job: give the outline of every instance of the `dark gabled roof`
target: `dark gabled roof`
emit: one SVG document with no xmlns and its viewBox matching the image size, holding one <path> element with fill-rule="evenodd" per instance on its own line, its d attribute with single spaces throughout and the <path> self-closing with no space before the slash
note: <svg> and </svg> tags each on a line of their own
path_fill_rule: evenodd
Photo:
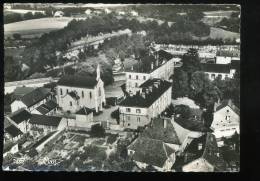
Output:
<svg viewBox="0 0 260 181">
<path fill-rule="evenodd" d="M 221 64 L 205 63 L 201 63 L 201 65 L 202 71 L 206 72 L 221 73 L 230 73 L 231 65 L 229 64 Z"/>
<path fill-rule="evenodd" d="M 216 107 L 216 111 L 217 111 L 227 106 L 229 106 L 236 114 L 240 115 L 240 109 L 233 103 L 231 99 L 227 100 L 224 100 L 220 103 L 221 104 Z"/>
<path fill-rule="evenodd" d="M 29 93 L 25 95 L 22 98 L 21 96 L 21 101 L 28 107 L 30 107 L 36 104 L 44 99 L 50 95 L 50 93 L 48 89 L 42 87 L 38 87 L 40 88 L 35 89 Z"/>
<path fill-rule="evenodd" d="M 15 126 L 13 125 L 8 126 L 6 129 L 5 127 L 5 132 L 6 132 L 13 137 L 13 138 L 23 134 L 23 132 Z"/>
<path fill-rule="evenodd" d="M 13 113 L 9 116 L 11 120 L 12 119 L 16 124 L 19 124 L 24 121 L 28 120 L 31 116 L 31 115 L 28 111 L 24 109 L 21 109 Z"/>
<path fill-rule="evenodd" d="M 14 95 L 16 99 L 21 97 L 33 91 L 35 88 L 29 87 L 24 87 L 26 86 L 22 87 L 16 87 L 16 88 L 13 92 Z"/>
<path fill-rule="evenodd" d="M 150 55 L 148 56 L 142 57 L 138 63 L 133 66 L 133 70 L 129 70 L 129 72 L 149 73 L 153 72 L 155 70 L 160 67 L 166 62 L 173 58 L 174 56 L 171 54 L 163 50 L 160 50 L 154 53 L 158 55 L 158 59 L 156 61 L 155 57 L 155 56 Z M 152 70 L 151 65 L 153 62 L 153 68 Z M 158 67 L 155 62 L 158 61 Z"/>
<path fill-rule="evenodd" d="M 176 132 L 170 120 L 168 119 L 167 119 L 156 118 L 152 120 L 148 127 L 144 130 L 140 136 L 143 137 L 159 140 L 160 140 L 166 143 L 175 144 L 180 145 L 180 142 Z M 164 128 L 164 121 L 166 121 L 166 128 Z"/>
<path fill-rule="evenodd" d="M 214 135 L 210 133 L 207 133 L 198 138 L 193 139 L 189 145 L 185 148 L 184 153 L 189 155 L 186 160 L 185 163 L 187 163 L 199 158 L 202 158 L 208 161 L 214 168 L 215 169 L 219 171 L 223 171 L 225 166 L 225 164 L 224 162 L 221 154 L 218 155 L 220 155 L 218 158 L 217 154 L 219 151 L 216 139 Z M 199 151 L 198 147 L 200 143 L 202 147 Z"/>
<path fill-rule="evenodd" d="M 240 68 L 240 61 L 238 60 L 231 60 L 231 68 L 234 69 L 239 70 Z"/>
<path fill-rule="evenodd" d="M 135 152 L 133 155 L 133 159 L 136 161 L 144 163 L 155 166 L 162 167 L 165 163 L 165 162 L 170 155 L 176 151 L 174 150 L 165 144 L 160 140 L 151 139 L 142 137 L 138 137 L 128 148 L 130 150 L 134 150 Z"/>
<path fill-rule="evenodd" d="M 75 114 L 84 115 L 89 115 L 92 111 L 93 113 L 93 110 L 85 107 L 82 108 L 75 113 Z"/>
<path fill-rule="evenodd" d="M 57 127 L 59 125 L 62 118 L 62 117 L 51 116 L 41 115 L 36 114 L 32 114 L 32 116 L 30 120 L 29 121 L 30 124 L 43 125 L 48 126 L 52 126 Z"/>
<path fill-rule="evenodd" d="M 192 118 L 184 118 L 180 116 L 180 117 L 175 116 L 175 118 L 174 118 L 176 123 L 180 125 L 182 127 L 191 131 L 206 132 L 210 132 L 213 130 L 211 130 L 204 125 L 203 122 Z"/>
<path fill-rule="evenodd" d="M 9 118 L 4 117 L 4 129 L 12 125 L 8 119 Z"/>
<path fill-rule="evenodd" d="M 158 79 L 154 79 L 150 80 L 150 79 L 148 80 L 139 87 L 143 89 L 143 92 L 145 92 L 145 88 L 147 88 L 151 85 L 153 89 L 152 92 L 146 93 L 145 98 L 144 98 L 139 94 L 134 95 L 132 96 L 128 96 L 119 104 L 120 106 L 135 107 L 148 107 L 152 105 L 161 95 L 171 87 L 171 83 L 167 81 Z M 157 89 L 154 85 L 152 84 L 157 81 L 160 81 L 160 84 Z"/>
<path fill-rule="evenodd" d="M 67 94 L 72 97 L 72 98 L 76 100 L 80 99 L 80 97 L 78 96 L 76 91 L 72 91 Z"/>
<path fill-rule="evenodd" d="M 57 85 L 69 86 L 72 87 L 89 88 L 94 88 L 96 86 L 97 82 L 96 78 L 95 77 L 87 76 L 82 76 L 76 75 L 72 76 L 68 75 L 63 77 L 57 82 Z"/>
<path fill-rule="evenodd" d="M 35 109 L 38 111 L 42 114 L 44 114 L 42 115 L 46 114 L 57 107 L 58 105 L 57 103 L 52 100 L 47 101 L 45 104 L 42 104 L 38 107 Z"/>
</svg>

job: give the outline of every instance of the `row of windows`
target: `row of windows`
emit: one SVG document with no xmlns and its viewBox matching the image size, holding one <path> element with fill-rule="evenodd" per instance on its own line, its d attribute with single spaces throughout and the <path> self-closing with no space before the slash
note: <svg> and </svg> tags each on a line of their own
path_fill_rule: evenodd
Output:
<svg viewBox="0 0 260 181">
<path fill-rule="evenodd" d="M 131 112 L 131 108 L 126 108 L 126 112 Z M 136 109 L 136 113 L 141 113 L 141 109 Z"/>
<path fill-rule="evenodd" d="M 130 116 L 126 116 L 126 118 L 129 122 L 131 119 L 131 117 Z M 137 122 L 141 123 L 140 122 L 140 117 L 137 117 Z M 129 123 L 129 125 L 130 125 L 130 124 Z"/>
<path fill-rule="evenodd" d="M 135 79 L 138 80 L 139 78 L 138 74 L 137 76 L 136 74 Z M 129 79 L 133 78 L 132 77 L 131 73 L 130 75 L 129 73 Z M 144 79 L 142 80 L 146 80 L 146 76 L 141 77 Z"/>
<path fill-rule="evenodd" d="M 92 92 L 89 92 L 89 97 L 91 100 L 92 96 Z M 63 91 L 61 88 L 60 90 L 60 94 L 62 97 L 63 93 Z M 84 91 L 81 92 L 81 97 L 84 98 Z M 101 95 L 101 91 L 99 88 L 99 97 Z M 67 88 L 66 91 L 67 95 L 69 92 L 69 91 Z"/>
<path fill-rule="evenodd" d="M 211 74 L 211 79 L 216 79 L 214 78 L 219 77 L 221 80 L 222 78 L 222 74 Z M 229 76 L 226 74 L 225 77 L 226 78 Z M 207 74 L 208 76 L 210 75 L 208 74 Z"/>
</svg>

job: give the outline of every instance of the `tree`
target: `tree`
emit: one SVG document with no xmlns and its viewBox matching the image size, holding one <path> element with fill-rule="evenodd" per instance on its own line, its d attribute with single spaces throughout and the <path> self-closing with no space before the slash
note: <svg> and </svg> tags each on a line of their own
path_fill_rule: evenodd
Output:
<svg viewBox="0 0 260 181">
<path fill-rule="evenodd" d="M 183 64 L 182 69 L 188 73 L 189 79 L 190 81 L 192 73 L 201 69 L 200 62 L 200 61 L 197 50 L 192 48 L 191 48 L 187 51 L 188 52 L 184 54 L 182 60 Z"/>
<path fill-rule="evenodd" d="M 24 19 L 25 20 L 29 20 L 34 18 L 34 14 L 33 16 L 32 12 L 29 12 L 25 13 L 23 17 Z"/>
<path fill-rule="evenodd" d="M 20 40 L 21 38 L 21 34 L 17 33 L 15 33 L 14 32 L 13 37 L 15 40 Z"/>
<path fill-rule="evenodd" d="M 192 10 L 191 12 L 187 13 L 187 15 L 189 19 L 189 20 L 194 21 L 200 21 L 204 16 L 204 14 L 200 11 Z"/>
<path fill-rule="evenodd" d="M 188 95 L 189 93 L 188 76 L 188 74 L 184 71 L 180 69 L 176 69 L 174 76 L 173 75 L 172 92 L 173 98 L 183 97 Z"/>
<path fill-rule="evenodd" d="M 181 117 L 187 119 L 185 118 L 189 118 L 191 113 L 190 107 L 186 105 L 178 105 L 174 107 L 174 110 L 175 114 L 180 114 Z"/>
<path fill-rule="evenodd" d="M 100 124 L 96 124 L 92 126 L 90 131 L 90 135 L 93 137 L 104 137 L 105 135 L 105 130 Z"/>
<path fill-rule="evenodd" d="M 191 92 L 191 96 L 193 97 L 204 90 L 204 89 L 210 85 L 210 81 L 206 74 L 205 73 L 200 71 L 197 71 L 193 73 L 192 74 L 190 82 Z"/>
</svg>

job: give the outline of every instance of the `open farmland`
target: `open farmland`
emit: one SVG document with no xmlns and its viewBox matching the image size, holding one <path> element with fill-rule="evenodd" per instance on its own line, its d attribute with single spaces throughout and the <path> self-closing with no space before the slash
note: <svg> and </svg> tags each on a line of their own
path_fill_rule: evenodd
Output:
<svg viewBox="0 0 260 181">
<path fill-rule="evenodd" d="M 193 39 L 198 40 L 196 39 L 204 40 L 208 38 L 215 39 L 224 39 L 222 40 L 231 39 L 236 39 L 240 38 L 240 34 L 238 33 L 233 32 L 224 30 L 220 28 L 211 27 L 210 30 L 210 35 L 208 36 L 203 37 L 199 37 L 193 36 Z"/>
<path fill-rule="evenodd" d="M 17 22 L 4 25 L 4 32 L 5 36 L 10 36 L 15 33 L 18 33 L 22 35 L 23 36 L 29 36 L 31 35 L 38 36 L 44 33 L 46 33 L 55 30 L 61 29 L 65 27 L 73 18 L 66 17 L 63 17 L 59 18 L 45 18 L 35 19 Z"/>
</svg>

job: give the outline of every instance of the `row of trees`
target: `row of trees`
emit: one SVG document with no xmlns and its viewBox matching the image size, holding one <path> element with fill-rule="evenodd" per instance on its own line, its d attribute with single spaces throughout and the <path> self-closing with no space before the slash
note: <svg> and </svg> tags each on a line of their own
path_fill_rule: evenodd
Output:
<svg viewBox="0 0 260 181">
<path fill-rule="evenodd" d="M 238 69 L 233 80 L 228 78 L 224 80 L 219 79 L 221 78 L 217 78 L 213 81 L 210 81 L 208 77 L 205 73 L 201 71 L 200 62 L 197 51 L 191 48 L 183 57 L 182 62 L 183 60 L 183 67 L 176 69 L 175 73 L 173 77 L 173 98 L 182 97 L 186 96 L 191 98 L 202 107 L 212 109 L 213 103 L 217 101 L 224 99 L 232 99 L 235 104 L 239 106 L 240 94 L 240 74 Z"/>
<path fill-rule="evenodd" d="M 53 16 L 49 13 L 44 14 L 39 12 L 35 12 L 34 15 L 32 12 L 28 12 L 24 14 L 23 15 L 18 13 L 12 13 L 4 15 L 4 24 L 12 23 L 21 21 L 33 19 L 37 19 L 47 17 Z"/>
</svg>

